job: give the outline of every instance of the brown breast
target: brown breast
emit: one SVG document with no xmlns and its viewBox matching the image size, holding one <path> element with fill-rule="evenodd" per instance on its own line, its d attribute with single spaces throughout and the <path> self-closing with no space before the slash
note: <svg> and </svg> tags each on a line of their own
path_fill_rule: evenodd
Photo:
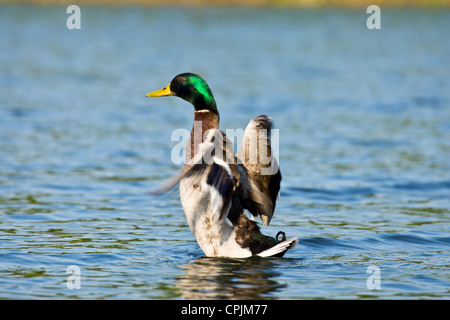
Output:
<svg viewBox="0 0 450 320">
<path fill-rule="evenodd" d="M 186 152 L 185 166 L 187 166 L 190 160 L 194 157 L 196 153 L 199 149 L 199 144 L 203 142 L 204 138 L 204 135 L 206 131 L 213 128 L 218 129 L 219 127 L 219 119 L 218 115 L 208 110 L 201 110 L 199 111 L 194 111 L 194 121 L 190 136 L 190 138 Z"/>
</svg>

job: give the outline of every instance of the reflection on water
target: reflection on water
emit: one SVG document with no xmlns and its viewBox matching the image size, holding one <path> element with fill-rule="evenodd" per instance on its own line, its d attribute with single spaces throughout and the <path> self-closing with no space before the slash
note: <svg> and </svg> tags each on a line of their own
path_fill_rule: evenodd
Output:
<svg viewBox="0 0 450 320">
<path fill-rule="evenodd" d="M 176 286 L 181 292 L 184 299 L 239 299 L 243 300 L 254 299 L 268 299 L 270 294 L 286 286 L 278 283 L 276 279 L 280 274 L 273 267 L 274 264 L 273 259 L 263 259 L 259 258 L 243 259 L 209 258 L 201 258 L 194 262 L 186 264 L 181 267 L 184 272 L 181 276 L 177 277 Z"/>
</svg>

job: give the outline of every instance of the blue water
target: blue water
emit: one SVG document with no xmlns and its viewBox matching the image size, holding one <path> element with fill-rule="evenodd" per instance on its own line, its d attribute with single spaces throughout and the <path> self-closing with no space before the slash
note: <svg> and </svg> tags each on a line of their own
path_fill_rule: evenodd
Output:
<svg viewBox="0 0 450 320">
<path fill-rule="evenodd" d="M 367 30 L 365 10 L 221 9 L 81 6 L 81 30 L 66 29 L 66 6 L 0 5 L 0 298 L 15 299 L 188 299 L 192 298 L 241 299 L 448 299 L 450 295 L 450 76 L 449 11 L 382 10 L 382 30 Z M 173 129 L 192 127 L 193 107 L 177 98 L 145 99 L 145 93 L 164 87 L 176 74 L 188 71 L 199 73 L 209 82 L 221 112 L 221 128 L 244 128 L 252 116 L 270 114 L 280 135 L 279 158 L 283 176 L 281 193 L 272 223 L 264 232 L 273 236 L 280 230 L 299 238 L 299 244 L 282 259 L 206 259 L 190 232 L 176 192 L 156 197 L 149 194 L 181 167 L 171 162 L 171 150 L 179 141 L 170 141 Z M 78 266 L 80 273 L 74 282 L 67 271 L 69 266 Z M 367 273 L 374 266 L 380 273 Z"/>
</svg>

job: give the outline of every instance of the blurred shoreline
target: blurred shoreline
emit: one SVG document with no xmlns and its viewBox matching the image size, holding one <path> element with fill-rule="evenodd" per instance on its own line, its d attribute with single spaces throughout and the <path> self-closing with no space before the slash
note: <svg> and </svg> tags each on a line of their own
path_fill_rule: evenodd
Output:
<svg viewBox="0 0 450 320">
<path fill-rule="evenodd" d="M 450 7 L 450 0 L 8 0 L 0 0 L 0 3 L 19 4 L 54 4 L 67 5 L 71 4 L 84 5 L 137 5 L 160 6 L 184 6 L 225 7 L 287 7 L 310 8 L 334 7 L 337 8 L 362 8 L 370 5 L 375 4 L 381 7 L 398 8 L 441 8 Z"/>
</svg>

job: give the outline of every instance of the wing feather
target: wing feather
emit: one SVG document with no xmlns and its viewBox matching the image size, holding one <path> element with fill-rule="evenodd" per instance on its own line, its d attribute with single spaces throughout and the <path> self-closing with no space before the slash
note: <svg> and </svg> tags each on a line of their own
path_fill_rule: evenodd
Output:
<svg viewBox="0 0 450 320">
<path fill-rule="evenodd" d="M 242 206 L 254 215 L 260 215 L 264 225 L 268 226 L 275 210 L 276 202 L 280 188 L 281 174 L 276 160 L 272 152 L 270 137 L 272 125 L 271 119 L 265 115 L 261 115 L 251 120 L 245 130 L 243 141 L 239 150 L 236 156 L 240 182 L 238 188 L 238 192 Z"/>
</svg>

